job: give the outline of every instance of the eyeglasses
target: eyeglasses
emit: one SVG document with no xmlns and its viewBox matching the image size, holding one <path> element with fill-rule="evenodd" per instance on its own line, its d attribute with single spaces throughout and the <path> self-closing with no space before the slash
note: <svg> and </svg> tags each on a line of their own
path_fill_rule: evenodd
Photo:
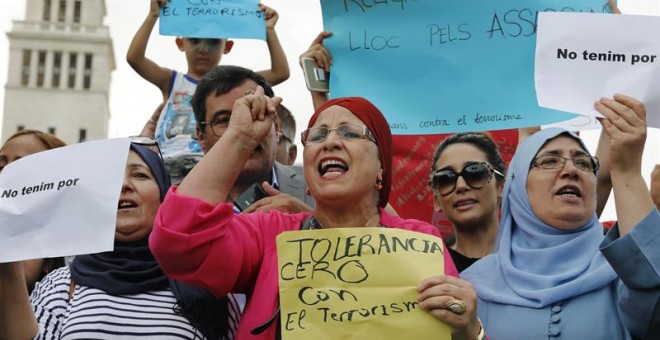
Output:
<svg viewBox="0 0 660 340">
<path fill-rule="evenodd" d="M 206 126 L 210 126 L 212 132 L 216 137 L 220 137 L 224 130 L 228 127 L 230 120 L 230 114 L 221 114 L 211 121 L 204 121 L 199 123 L 202 127 Z"/>
<path fill-rule="evenodd" d="M 536 167 L 547 170 L 556 170 L 561 169 L 565 166 L 567 161 L 570 159 L 575 167 L 583 171 L 594 172 L 599 169 L 599 158 L 588 155 L 581 155 L 568 158 L 557 155 L 544 155 L 535 158 L 532 162 L 530 168 Z"/>
<path fill-rule="evenodd" d="M 150 148 L 151 150 L 155 152 L 157 150 L 162 161 L 163 157 L 158 141 L 155 138 L 147 136 L 131 136 L 129 137 L 130 139 L 132 144 L 142 145 Z M 156 150 L 153 150 L 155 146 Z"/>
<path fill-rule="evenodd" d="M 482 162 L 477 162 L 465 166 L 459 173 L 451 169 L 441 169 L 437 170 L 431 174 L 429 182 L 433 189 L 437 191 L 440 195 L 445 196 L 450 194 L 455 190 L 458 177 L 463 177 L 464 180 L 469 187 L 474 189 L 478 189 L 482 188 L 488 184 L 492 178 L 493 173 L 503 178 L 506 177 L 501 172 L 491 167 L 488 163 Z"/>
<path fill-rule="evenodd" d="M 375 143 L 376 143 L 375 137 L 369 129 L 365 126 L 354 124 L 346 124 L 342 124 L 332 129 L 325 126 L 313 127 L 306 130 L 301 133 L 301 140 L 304 147 L 308 143 L 319 143 L 325 141 L 331 131 L 335 131 L 340 138 L 344 140 L 349 140 L 368 139 Z"/>
</svg>

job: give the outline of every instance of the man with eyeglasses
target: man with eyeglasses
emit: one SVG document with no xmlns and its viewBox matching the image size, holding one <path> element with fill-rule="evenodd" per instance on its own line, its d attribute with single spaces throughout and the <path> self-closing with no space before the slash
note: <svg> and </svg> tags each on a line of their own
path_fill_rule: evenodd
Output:
<svg viewBox="0 0 660 340">
<path fill-rule="evenodd" d="M 311 196 L 306 195 L 307 187 L 303 178 L 290 167 L 277 163 L 276 158 L 279 139 L 283 137 L 279 119 L 274 119 L 272 129 L 254 150 L 244 150 L 252 155 L 244 165 L 228 196 L 233 200 L 255 183 L 260 184 L 269 196 L 258 201 L 242 212 L 277 210 L 288 212 L 310 211 L 314 202 Z M 259 86 L 263 88 L 266 95 L 270 97 L 274 96 L 273 90 L 262 76 L 248 69 L 236 66 L 221 65 L 208 72 L 198 84 L 191 103 L 197 123 L 196 135 L 205 155 L 223 135 L 229 123 L 235 101 L 252 92 Z M 215 299 L 211 293 L 202 288 L 188 286 L 179 282 L 173 282 L 174 290 L 192 298 L 181 305 L 182 313 L 200 330 L 211 329 L 212 334 L 222 333 L 225 328 L 228 339 L 233 339 L 245 300 L 245 296 L 233 294 L 223 299 Z M 210 318 L 206 314 L 218 316 Z"/>
<path fill-rule="evenodd" d="M 193 97 L 192 104 L 197 122 L 197 138 L 205 154 L 221 138 L 229 122 L 234 101 L 253 91 L 258 86 L 263 87 L 265 92 L 269 97 L 274 95 L 272 89 L 262 76 L 250 70 L 236 66 L 227 66 L 223 65 L 215 68 L 201 80 Z M 254 183 L 268 182 L 281 192 L 296 198 L 298 202 L 289 200 L 283 203 L 273 196 L 266 200 L 267 207 L 260 201 L 257 206 L 249 210 L 270 210 L 275 209 L 295 212 L 309 209 L 314 200 L 305 194 L 306 186 L 303 179 L 295 174 L 293 170 L 276 162 L 276 156 L 279 139 L 283 137 L 280 121 L 276 119 L 270 132 L 255 150 L 245 150 L 253 154 L 244 166 L 229 196 L 235 198 Z M 271 190 L 268 184 L 263 187 L 270 195 L 278 192 Z"/>
</svg>

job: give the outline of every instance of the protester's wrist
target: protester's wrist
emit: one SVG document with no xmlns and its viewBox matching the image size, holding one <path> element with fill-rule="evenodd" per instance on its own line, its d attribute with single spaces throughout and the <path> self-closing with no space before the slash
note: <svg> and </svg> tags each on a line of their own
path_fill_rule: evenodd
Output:
<svg viewBox="0 0 660 340">
<path fill-rule="evenodd" d="M 235 141 L 231 144 L 241 148 L 247 150 L 253 150 L 259 145 L 260 141 L 255 139 L 251 134 L 231 127 L 230 127 L 224 132 L 223 137 L 227 134 L 227 140 Z"/>
<path fill-rule="evenodd" d="M 615 165 L 610 167 L 610 176 L 614 181 L 614 178 L 630 180 L 631 179 L 635 179 L 639 177 L 643 177 L 641 173 L 641 161 L 638 166 L 637 162 L 629 162 L 632 164 L 628 166 L 617 166 Z"/>
</svg>

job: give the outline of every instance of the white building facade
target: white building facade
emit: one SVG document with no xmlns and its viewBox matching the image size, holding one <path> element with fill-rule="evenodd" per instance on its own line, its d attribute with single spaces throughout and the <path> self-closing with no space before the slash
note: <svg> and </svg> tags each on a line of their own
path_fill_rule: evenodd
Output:
<svg viewBox="0 0 660 340">
<path fill-rule="evenodd" d="M 35 129 L 54 134 L 69 144 L 96 139 L 107 138 L 110 114 L 109 109 L 109 94 L 111 73 L 115 68 L 114 51 L 108 28 L 102 23 L 106 13 L 105 0 L 27 0 L 25 21 L 14 21 L 12 30 L 7 33 L 10 48 L 1 136 L 2 142 L 19 129 Z"/>
</svg>

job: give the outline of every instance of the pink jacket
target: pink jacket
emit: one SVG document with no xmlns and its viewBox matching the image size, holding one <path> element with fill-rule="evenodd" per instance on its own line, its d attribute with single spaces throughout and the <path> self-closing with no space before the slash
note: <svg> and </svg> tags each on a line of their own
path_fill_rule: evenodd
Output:
<svg viewBox="0 0 660 340">
<path fill-rule="evenodd" d="M 173 187 L 167 195 L 158 212 L 150 238 L 150 248 L 166 274 L 176 280 L 208 288 L 218 296 L 224 296 L 230 292 L 247 294 L 248 300 L 238 330 L 237 339 L 275 339 L 277 319 L 260 335 L 252 335 L 251 331 L 269 320 L 279 308 L 276 236 L 284 231 L 299 230 L 308 213 L 286 214 L 277 212 L 244 214 L 234 214 L 232 204 L 222 203 L 214 206 L 198 199 L 177 194 L 177 188 Z M 440 236 L 436 228 L 428 223 L 416 220 L 406 220 L 389 214 L 380 209 L 380 223 L 385 226 L 420 232 Z M 444 252 L 445 275 L 459 276 L 448 252 Z"/>
</svg>

